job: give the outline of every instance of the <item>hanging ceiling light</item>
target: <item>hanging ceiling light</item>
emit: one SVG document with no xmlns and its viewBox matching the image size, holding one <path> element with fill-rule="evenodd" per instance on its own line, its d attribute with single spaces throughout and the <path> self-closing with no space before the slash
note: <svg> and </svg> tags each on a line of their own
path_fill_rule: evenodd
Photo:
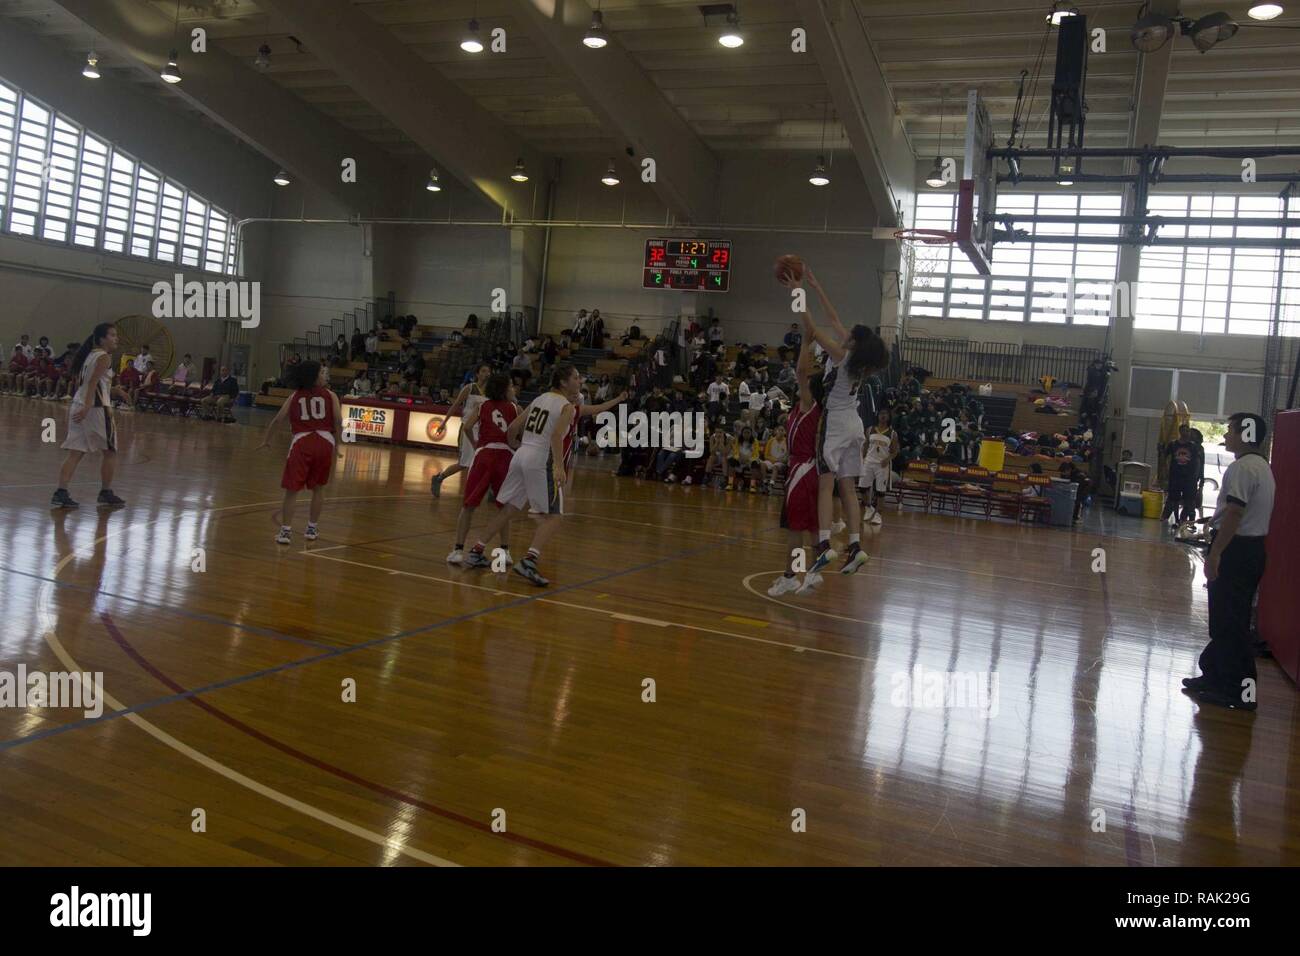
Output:
<svg viewBox="0 0 1300 956">
<path fill-rule="evenodd" d="M 1184 22 L 1183 31 L 1191 35 L 1193 43 L 1200 52 L 1204 53 L 1221 41 L 1229 39 L 1238 32 L 1239 26 L 1226 12 L 1215 12 L 1199 18 L 1189 26 Z"/>
<path fill-rule="evenodd" d="M 281 169 L 276 174 L 273 180 L 276 185 L 283 187 L 290 185 L 291 179 L 285 170 Z"/>
<path fill-rule="evenodd" d="M 460 47 L 463 51 L 474 54 L 481 53 L 484 48 L 479 35 L 479 24 L 477 19 L 470 19 L 468 26 L 468 31 L 464 38 L 460 41 Z"/>
<path fill-rule="evenodd" d="M 438 171 L 434 167 L 430 172 L 430 176 L 425 188 L 428 191 L 436 193 L 441 191 L 441 187 L 439 181 Z"/>
<path fill-rule="evenodd" d="M 180 0 L 177 0 L 174 23 L 173 38 L 173 48 L 169 54 L 168 62 L 160 72 L 162 80 L 170 84 L 176 84 L 181 82 L 181 76 L 178 65 L 178 51 L 175 46 L 179 28 L 179 18 Z"/>
<path fill-rule="evenodd" d="M 1063 186 L 1073 186 L 1074 184 L 1072 177 L 1075 172 L 1075 162 L 1073 158 L 1066 158 L 1059 161 L 1058 168 L 1058 174 L 1061 178 L 1058 179 L 1058 185 Z"/>
<path fill-rule="evenodd" d="M 925 181 L 927 186 L 934 188 L 942 188 L 945 184 L 943 172 L 942 153 L 943 131 L 946 108 L 946 90 L 941 90 L 941 117 L 939 147 L 932 167 Z"/>
<path fill-rule="evenodd" d="M 271 64 L 270 57 L 272 51 L 268 44 L 262 44 L 258 50 L 258 55 L 254 62 L 256 67 L 261 70 L 268 70 Z"/>
<path fill-rule="evenodd" d="M 942 168 L 942 160 L 940 156 L 936 155 L 933 165 L 925 181 L 927 185 L 932 188 L 942 188 L 945 184 Z"/>
<path fill-rule="evenodd" d="M 1046 19 L 1054 26 L 1059 26 L 1064 19 L 1079 15 L 1079 10 L 1065 0 L 1057 0 L 1053 3 L 1051 12 L 1047 15 Z"/>
<path fill-rule="evenodd" d="M 603 13 L 598 9 L 593 12 L 591 24 L 583 39 L 583 44 L 590 49 L 601 49 L 607 45 L 608 39 L 603 23 Z"/>
<path fill-rule="evenodd" d="M 510 178 L 514 181 L 522 183 L 527 182 L 529 178 L 526 172 L 522 158 L 519 158 L 516 163 Z"/>
<path fill-rule="evenodd" d="M 830 182 L 826 169 L 825 157 L 819 154 L 815 168 L 808 181 L 811 184 L 819 187 L 828 185 Z"/>
<path fill-rule="evenodd" d="M 1266 21 L 1271 20 L 1281 15 L 1284 11 L 1282 5 L 1277 3 L 1255 3 L 1248 9 L 1248 15 L 1253 19 Z"/>
<path fill-rule="evenodd" d="M 620 184 L 620 180 L 616 173 L 613 160 L 611 158 L 607 170 L 601 180 L 602 183 L 607 186 L 616 186 Z"/>
<path fill-rule="evenodd" d="M 93 47 L 87 56 L 85 65 L 82 71 L 82 75 L 87 78 L 94 79 L 99 79 L 101 75 L 97 65 L 99 61 Z"/>
<path fill-rule="evenodd" d="M 718 42 L 725 47 L 734 49 L 743 45 L 744 39 L 739 30 L 739 13 L 732 9 L 727 15 L 727 22 L 718 37 Z"/>
<path fill-rule="evenodd" d="M 175 84 L 180 83 L 182 79 L 178 64 L 178 50 L 172 50 L 169 54 L 168 62 L 160 72 L 161 79 L 170 84 Z"/>
<path fill-rule="evenodd" d="M 1131 44 L 1140 52 L 1149 53 L 1157 51 L 1171 39 L 1175 30 L 1174 22 L 1169 18 L 1159 14 L 1148 14 L 1139 18 L 1130 31 Z"/>
</svg>

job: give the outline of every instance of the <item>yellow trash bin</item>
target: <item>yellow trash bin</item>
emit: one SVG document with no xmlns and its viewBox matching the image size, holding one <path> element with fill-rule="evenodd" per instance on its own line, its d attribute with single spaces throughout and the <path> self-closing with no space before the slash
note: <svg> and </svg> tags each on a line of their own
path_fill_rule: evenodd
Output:
<svg viewBox="0 0 1300 956">
<path fill-rule="evenodd" d="M 1004 469 L 1006 446 L 1002 440 L 991 440 L 987 439 L 981 441 L 980 449 L 978 458 L 979 466 L 992 472 L 998 472 Z"/>
<path fill-rule="evenodd" d="M 1142 491 L 1143 505 L 1143 518 L 1159 519 L 1163 512 L 1165 497 L 1165 492 L 1158 490 Z"/>
</svg>

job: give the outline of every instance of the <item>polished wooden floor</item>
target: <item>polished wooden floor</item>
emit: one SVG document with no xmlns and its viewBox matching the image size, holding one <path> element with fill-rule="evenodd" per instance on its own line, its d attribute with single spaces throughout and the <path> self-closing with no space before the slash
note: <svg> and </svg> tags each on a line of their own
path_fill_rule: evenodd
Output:
<svg viewBox="0 0 1300 956">
<path fill-rule="evenodd" d="M 281 549 L 272 541 L 283 450 L 255 451 L 261 429 L 124 414 L 118 490 L 129 507 L 96 514 L 97 461 L 88 459 L 71 490 L 83 509 L 53 514 L 46 507 L 62 453 L 41 441 L 41 418 L 65 422 L 66 406 L 0 397 L 2 671 L 101 670 L 111 702 L 99 721 L 67 709 L 0 709 L 0 864 L 924 865 L 1005 864 L 1294 864 L 1300 861 L 1300 724 L 1296 690 L 1272 663 L 1262 662 L 1259 712 L 1201 712 L 1177 691 L 1204 641 L 1206 606 L 1200 559 L 1159 539 L 1150 523 L 1101 514 L 1081 533 L 895 512 L 866 544 L 874 560 L 854 578 L 832 577 L 815 597 L 771 599 L 764 593 L 787 554 L 775 499 L 615 479 L 591 461 L 578 473 L 572 515 L 542 560 L 554 586 L 539 591 L 517 577 L 451 570 L 444 562 L 459 504 L 459 477 L 434 501 L 427 480 L 448 458 L 376 445 L 350 446 L 335 475 L 319 541 Z M 900 705 L 895 690 L 916 669 L 996 675 L 996 711 Z M 1108 574 L 1091 573 L 1093 548 L 1105 547 Z M 193 571 L 194 548 L 205 549 L 206 571 Z M 345 680 L 356 681 L 356 702 L 342 702 Z M 192 831 L 194 810 L 205 811 L 206 832 Z M 643 702 L 644 680 L 654 680 L 656 702 Z"/>
</svg>

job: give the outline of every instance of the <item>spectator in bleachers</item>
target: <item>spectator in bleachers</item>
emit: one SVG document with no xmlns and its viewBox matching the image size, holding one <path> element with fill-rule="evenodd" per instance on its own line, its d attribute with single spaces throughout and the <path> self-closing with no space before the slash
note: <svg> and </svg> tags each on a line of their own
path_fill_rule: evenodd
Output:
<svg viewBox="0 0 1300 956">
<path fill-rule="evenodd" d="M 723 343 L 724 339 L 724 334 L 722 325 L 719 318 L 714 318 L 709 328 L 707 337 L 711 347 L 715 349 Z"/>
<path fill-rule="evenodd" d="M 34 357 L 35 353 L 35 348 L 29 343 L 29 334 L 21 334 L 20 339 L 19 346 L 22 350 L 24 358 L 30 362 Z"/>
<path fill-rule="evenodd" d="M 366 336 L 364 347 L 367 363 L 377 363 L 379 360 L 379 334 L 377 328 L 372 327 L 370 333 Z"/>
<path fill-rule="evenodd" d="M 608 374 L 601 376 L 595 394 L 595 403 L 602 403 L 606 401 L 611 397 L 612 391 L 612 387 Z"/>
<path fill-rule="evenodd" d="M 182 391 L 186 387 L 193 378 L 194 370 L 192 358 L 190 354 L 186 353 L 181 361 L 174 370 L 172 376 L 173 385 L 179 387 Z"/>
<path fill-rule="evenodd" d="M 783 339 L 784 346 L 792 352 L 796 358 L 801 348 L 802 340 L 802 333 L 798 323 L 792 323 L 789 330 L 785 335 Z"/>
<path fill-rule="evenodd" d="M 655 369 L 655 380 L 661 385 L 666 386 L 671 382 L 672 376 L 668 362 L 666 342 L 661 338 L 657 340 L 657 347 L 653 355 L 653 361 Z"/>
<path fill-rule="evenodd" d="M 30 361 L 25 353 L 24 344 L 21 342 L 15 345 L 8 364 L 0 381 L 0 386 L 7 392 L 19 392 L 21 379 L 26 373 Z"/>
<path fill-rule="evenodd" d="M 135 358 L 132 363 L 137 371 L 142 377 L 147 369 L 148 363 L 151 359 L 149 348 L 147 345 L 142 345 L 140 352 Z"/>
<path fill-rule="evenodd" d="M 708 448 L 708 456 L 705 468 L 705 481 L 713 480 L 718 488 L 722 487 L 730 480 L 730 470 L 727 459 L 730 441 L 728 436 L 723 428 L 717 427 L 710 432 Z"/>
<path fill-rule="evenodd" d="M 349 391 L 349 395 L 353 397 L 370 397 L 374 391 L 373 385 L 369 377 L 369 372 L 366 368 L 357 372 L 351 385 Z"/>
<path fill-rule="evenodd" d="M 579 309 L 571 328 L 572 338 L 579 343 L 584 342 L 589 330 L 590 321 L 587 310 L 585 309 Z"/>
<path fill-rule="evenodd" d="M 748 426 L 744 426 L 737 437 L 732 441 L 727 462 L 731 471 L 735 489 L 749 491 L 752 482 L 756 482 L 761 475 L 761 449 L 754 435 L 753 429 Z"/>
<path fill-rule="evenodd" d="M 525 389 L 532 374 L 531 358 L 526 352 L 522 351 L 515 355 L 511 362 L 511 377 L 515 382 L 517 388 L 521 390 Z"/>
<path fill-rule="evenodd" d="M 542 367 L 541 371 L 543 375 L 547 374 L 549 370 L 557 361 L 558 349 L 554 337 L 547 335 L 541 351 L 542 357 Z"/>
<path fill-rule="evenodd" d="M 349 349 L 346 337 L 342 334 L 339 334 L 332 348 L 332 364 L 346 364 L 349 360 Z"/>
<path fill-rule="evenodd" d="M 778 424 L 772 430 L 765 442 L 761 461 L 762 477 L 765 490 L 769 492 L 775 487 L 779 488 L 784 479 L 784 475 L 788 461 L 788 450 L 784 425 Z"/>
<path fill-rule="evenodd" d="M 350 354 L 353 360 L 360 361 L 366 352 L 366 334 L 358 326 L 351 337 L 350 348 Z"/>
<path fill-rule="evenodd" d="M 464 330 L 477 330 L 479 321 L 476 314 L 469 314 L 464 326 Z"/>
<path fill-rule="evenodd" d="M 708 414 L 710 422 L 718 420 L 723 411 L 723 404 L 730 399 L 730 388 L 724 380 L 723 372 L 717 372 L 714 381 L 707 386 L 708 406 Z"/>
<path fill-rule="evenodd" d="M 605 332 L 605 324 L 598 309 L 592 311 L 591 322 L 591 330 L 590 347 L 597 349 L 603 348 L 603 344 Z"/>
<path fill-rule="evenodd" d="M 219 417 L 223 419 L 229 417 L 229 410 L 238 397 L 239 393 L 238 379 L 231 375 L 228 367 L 222 365 L 217 379 L 213 382 L 212 391 L 200 401 L 200 412 L 203 417 Z"/>
</svg>

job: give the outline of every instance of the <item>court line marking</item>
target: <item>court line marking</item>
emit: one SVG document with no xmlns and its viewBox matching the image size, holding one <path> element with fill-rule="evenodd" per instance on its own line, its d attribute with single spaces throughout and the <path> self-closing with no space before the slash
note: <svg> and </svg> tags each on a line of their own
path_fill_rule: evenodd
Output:
<svg viewBox="0 0 1300 956">
<path fill-rule="evenodd" d="M 122 716 L 161 742 L 205 767 L 253 791 L 320 821 L 382 846 L 435 865 L 456 865 L 439 857 L 406 847 L 265 785 L 196 750 L 138 715 L 135 711 L 150 706 L 150 702 L 128 706 L 105 693 L 103 698 L 113 710 L 111 714 L 76 722 L 0 743 L 0 751 Z M 471 619 L 536 601 L 540 596 L 526 597 L 437 622 L 432 625 L 375 639 L 229 679 L 170 698 L 185 699 L 213 690 L 248 682 L 271 673 L 277 673 L 422 634 Z M 50 622 L 57 620 L 50 609 L 49 601 L 53 586 L 46 581 L 39 592 L 38 607 L 44 639 L 69 671 L 81 674 L 84 670 L 62 645 Z M 675 553 L 655 561 L 558 588 L 553 593 L 568 591 L 631 574 L 713 550 L 717 544 Z M 161 516 L 138 525 L 125 525 L 120 529 L 111 529 L 90 543 L 90 551 L 116 535 L 166 520 L 168 516 Z M 274 500 L 199 510 L 215 513 L 244 509 L 253 510 L 274 506 Z M 336 502 L 401 499 L 420 500 L 411 495 L 381 495 L 377 496 L 344 496 L 332 500 Z M 56 578 L 79 553 L 88 549 L 74 547 L 56 565 L 53 573 Z M 340 560 L 323 556 L 325 560 Z"/>
<path fill-rule="evenodd" d="M 806 645 L 802 645 L 731 632 L 692 623 L 669 621 L 670 626 L 787 649 L 799 653 L 813 653 L 870 663 L 873 658 Z M 422 573 L 393 569 L 312 551 L 307 553 L 322 559 L 408 577 L 448 584 L 477 590 L 494 591 L 492 587 Z M 598 614 L 613 618 L 619 616 L 616 612 L 602 608 L 540 596 L 531 599 L 537 603 L 544 603 Z M 510 605 L 500 605 L 502 610 L 520 603 L 514 602 Z M 513 593 L 496 591 L 494 593 Z"/>
<path fill-rule="evenodd" d="M 192 696 L 187 698 L 190 703 L 239 731 L 310 766 L 385 797 L 420 809 L 456 823 L 490 834 L 494 831 L 490 824 L 420 799 L 395 788 L 376 782 L 298 749 L 247 724 L 206 700 Z M 187 690 L 156 666 L 131 644 L 106 611 L 99 617 L 112 638 L 135 663 L 161 683 L 181 695 Z M 506 830 L 498 835 L 509 842 L 526 846 L 551 855 L 594 866 L 612 865 L 607 861 Z"/>
</svg>

